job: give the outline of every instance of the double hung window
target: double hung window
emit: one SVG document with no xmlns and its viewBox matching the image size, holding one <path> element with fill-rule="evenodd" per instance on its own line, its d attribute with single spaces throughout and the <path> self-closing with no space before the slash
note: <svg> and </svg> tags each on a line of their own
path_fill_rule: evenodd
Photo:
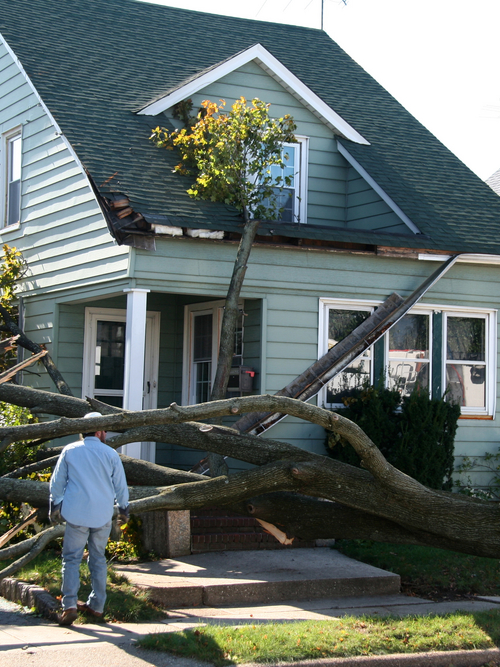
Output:
<svg viewBox="0 0 500 667">
<path fill-rule="evenodd" d="M 3 209 L 2 213 L 3 217 L 3 226 L 6 227 L 19 223 L 20 219 L 21 179 L 22 153 L 22 145 L 21 130 L 19 129 L 4 135 L 1 148 L 2 155 L 3 187 L 4 194 Z"/>
<path fill-rule="evenodd" d="M 224 301 L 217 301 L 189 305 L 185 307 L 184 367 L 187 371 L 183 375 L 183 404 L 198 404 L 209 400 L 213 382 L 215 378 L 220 338 L 220 330 L 224 307 Z M 243 313 L 241 309 L 235 333 L 235 343 L 232 366 L 241 366 L 243 358 Z"/>
<path fill-rule="evenodd" d="M 382 381 L 388 388 L 397 390 L 405 397 L 418 387 L 434 397 L 442 397 L 459 405 L 463 416 L 493 416 L 495 411 L 496 385 L 496 311 L 475 308 L 464 311 L 454 307 L 430 307 L 416 306 L 387 332 L 383 339 L 367 350 L 327 384 L 321 401 L 325 406 L 338 407 L 343 405 L 342 401 L 352 389 Z M 342 340 L 367 318 L 377 305 L 373 302 L 351 301 L 322 299 L 320 311 L 320 355 Z"/>
<path fill-rule="evenodd" d="M 284 143 L 282 150 L 282 165 L 271 165 L 270 174 L 273 180 L 283 184 L 274 190 L 278 206 L 281 210 L 279 221 L 290 223 L 305 223 L 307 219 L 307 205 L 308 137 L 296 137 L 298 143 Z"/>
</svg>

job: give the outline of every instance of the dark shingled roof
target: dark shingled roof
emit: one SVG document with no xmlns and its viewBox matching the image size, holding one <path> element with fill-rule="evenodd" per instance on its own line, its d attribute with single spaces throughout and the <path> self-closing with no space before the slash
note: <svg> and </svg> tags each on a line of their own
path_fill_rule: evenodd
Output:
<svg viewBox="0 0 500 667">
<path fill-rule="evenodd" d="M 226 206 L 192 200 L 187 196 L 185 179 L 171 171 L 176 155 L 157 149 L 145 139 L 155 122 L 134 112 L 179 84 L 256 43 L 260 43 L 371 143 L 368 147 L 341 140 L 346 148 L 421 230 L 423 236 L 410 234 L 401 236 L 323 227 L 288 225 L 288 236 L 307 236 L 338 241 L 455 251 L 500 254 L 500 198 L 465 166 L 321 30 L 213 15 L 128 0 L 9 0 L 2 3 L 0 31 L 15 52 L 41 96 L 102 192 L 126 192 L 134 209 L 167 225 L 236 230 L 241 223 L 238 213 Z"/>
</svg>

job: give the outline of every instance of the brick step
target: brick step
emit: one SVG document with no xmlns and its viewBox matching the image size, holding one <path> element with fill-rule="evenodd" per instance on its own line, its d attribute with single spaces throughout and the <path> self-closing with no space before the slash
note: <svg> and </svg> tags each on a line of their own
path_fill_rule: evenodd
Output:
<svg viewBox="0 0 500 667">
<path fill-rule="evenodd" d="M 212 551 L 235 550 L 281 549 L 300 548 L 310 548 L 316 546 L 314 541 L 304 541 L 295 539 L 292 545 L 283 545 L 273 536 L 266 532 L 257 520 L 251 517 L 240 516 L 232 512 L 215 508 L 204 509 L 191 513 L 191 553 L 200 553 Z"/>
<path fill-rule="evenodd" d="M 230 532 L 263 532 L 263 529 L 256 519 L 243 517 L 238 517 L 222 516 L 218 517 L 214 516 L 195 516 L 191 518 L 191 526 L 192 534 L 198 534 Z"/>
<path fill-rule="evenodd" d="M 315 545 L 315 541 L 309 542 L 294 540 L 293 545 L 283 545 L 273 536 L 267 533 L 264 532 L 260 533 L 227 533 L 201 534 L 203 535 L 192 534 L 191 539 L 191 547 L 192 553 L 201 553 L 209 551 L 224 550 L 290 549 L 291 548 L 313 548 Z"/>
</svg>

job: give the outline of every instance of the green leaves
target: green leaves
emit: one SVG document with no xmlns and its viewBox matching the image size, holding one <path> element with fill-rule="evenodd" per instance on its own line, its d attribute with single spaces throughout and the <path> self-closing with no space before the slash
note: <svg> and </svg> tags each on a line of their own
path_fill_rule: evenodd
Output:
<svg viewBox="0 0 500 667">
<path fill-rule="evenodd" d="M 254 98 L 248 106 L 243 96 L 232 105 L 230 112 L 224 112 L 225 102 L 221 99 L 219 104 L 205 100 L 194 124 L 188 127 L 170 132 L 164 128 L 155 127 L 150 138 L 158 147 L 169 149 L 178 148 L 181 153 L 181 161 L 175 168 L 176 172 L 195 176 L 195 182 L 187 191 L 191 197 L 221 202 L 232 205 L 249 216 L 269 220 L 278 219 L 281 211 L 277 202 L 276 190 L 291 183 L 290 178 L 272 178 L 270 168 L 274 165 L 283 166 L 283 143 L 296 141 L 293 133 L 297 127 L 289 114 L 276 120 L 269 117 L 269 104 Z M 189 121 L 194 120 L 184 113 L 183 117 Z M 188 108 L 188 101 L 183 108 Z"/>
</svg>

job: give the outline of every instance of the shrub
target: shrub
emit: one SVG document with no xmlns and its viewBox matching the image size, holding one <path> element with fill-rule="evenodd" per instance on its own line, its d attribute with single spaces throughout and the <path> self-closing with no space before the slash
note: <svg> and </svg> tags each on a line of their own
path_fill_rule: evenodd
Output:
<svg viewBox="0 0 500 667">
<path fill-rule="evenodd" d="M 454 464 L 454 440 L 461 408 L 441 399 L 430 399 L 427 393 L 418 389 L 407 397 L 403 397 L 395 390 L 367 386 L 353 390 L 344 400 L 345 408 L 341 410 L 341 414 L 357 424 L 377 446 L 389 462 L 403 472 L 430 488 L 450 490 L 453 483 L 451 478 Z M 327 447 L 331 456 L 342 461 L 359 467 L 360 459 L 350 444 L 334 434 L 328 434 Z"/>
</svg>

